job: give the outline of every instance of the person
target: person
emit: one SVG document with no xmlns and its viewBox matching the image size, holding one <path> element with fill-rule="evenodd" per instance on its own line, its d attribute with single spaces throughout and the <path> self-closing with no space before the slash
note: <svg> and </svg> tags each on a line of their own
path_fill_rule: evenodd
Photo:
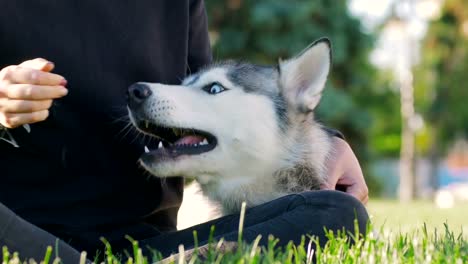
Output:
<svg viewBox="0 0 468 264">
<path fill-rule="evenodd" d="M 216 225 L 215 238 L 237 239 L 238 216 L 227 216 L 186 230 L 176 231 L 176 219 L 183 193 L 183 179 L 170 179 L 163 185 L 157 177 L 149 177 L 135 162 L 144 151 L 144 144 L 134 133 L 125 131 L 126 122 L 118 122 L 126 113 L 125 92 L 131 84 L 140 81 L 176 84 L 190 71 L 195 71 L 212 60 L 207 27 L 207 17 L 202 0 L 169 1 L 104 1 L 100 0 L 58 1 L 0 0 L 0 123 L 7 140 L 0 140 L 0 244 L 19 252 L 24 257 L 42 258 L 47 245 L 54 245 L 58 238 L 58 251 L 65 263 L 77 262 L 80 251 L 87 251 L 90 257 L 104 245 L 99 239 L 104 236 L 117 251 L 131 245 L 123 236 L 128 235 L 139 241 L 144 250 L 148 245 L 166 255 L 178 250 L 177 246 L 182 243 L 188 248 L 193 245 L 192 229 L 198 230 L 200 243 L 206 242 L 211 225 Z M 359 164 L 349 145 L 337 136 L 334 141 L 337 153 L 328 163 L 330 178 L 324 189 L 333 190 L 340 184 L 348 194 L 332 191 L 311 192 L 288 196 L 248 210 L 246 214 L 244 239 L 252 241 L 259 234 L 274 234 L 283 242 L 300 239 L 300 235 L 309 232 L 323 237 L 323 226 L 333 229 L 352 228 L 355 215 L 359 218 L 362 231 L 368 216 L 361 202 L 367 202 L 368 192 Z"/>
</svg>

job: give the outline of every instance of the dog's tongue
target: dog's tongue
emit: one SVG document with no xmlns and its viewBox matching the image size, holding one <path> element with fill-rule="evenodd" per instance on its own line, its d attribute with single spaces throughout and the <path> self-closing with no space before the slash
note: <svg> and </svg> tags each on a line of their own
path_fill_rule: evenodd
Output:
<svg viewBox="0 0 468 264">
<path fill-rule="evenodd" d="M 188 136 L 184 136 L 184 137 L 180 139 L 175 142 L 176 145 L 192 145 L 200 143 L 205 139 L 204 137 L 196 135 L 190 135 Z"/>
</svg>

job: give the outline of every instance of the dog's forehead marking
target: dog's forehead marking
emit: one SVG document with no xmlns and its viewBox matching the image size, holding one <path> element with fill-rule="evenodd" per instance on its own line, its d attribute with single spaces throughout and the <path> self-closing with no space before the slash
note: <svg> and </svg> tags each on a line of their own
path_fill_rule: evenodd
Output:
<svg viewBox="0 0 468 264">
<path fill-rule="evenodd" d="M 270 96 L 274 95 L 279 93 L 278 78 L 278 73 L 274 67 L 268 66 L 263 66 L 245 63 L 239 63 L 232 66 L 228 74 L 228 78 L 235 84 L 243 89 L 247 93 L 253 93 Z"/>
<path fill-rule="evenodd" d="M 285 99 L 282 94 L 279 79 L 279 72 L 277 68 L 270 66 L 262 66 L 245 63 L 233 64 L 227 76 L 229 79 L 246 93 L 255 94 L 268 97 L 270 99 L 274 106 L 279 126 L 282 131 L 286 131 L 289 124 L 289 120 L 287 114 L 287 104 Z"/>
</svg>

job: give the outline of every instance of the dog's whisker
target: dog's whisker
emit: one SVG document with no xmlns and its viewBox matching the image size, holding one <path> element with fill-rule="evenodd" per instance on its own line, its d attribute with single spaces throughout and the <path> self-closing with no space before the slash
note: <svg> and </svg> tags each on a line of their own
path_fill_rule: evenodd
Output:
<svg viewBox="0 0 468 264">
<path fill-rule="evenodd" d="M 117 138 L 124 139 L 132 130 L 136 130 L 135 129 L 132 125 L 133 124 L 129 122 L 117 133 L 115 137 Z"/>
<path fill-rule="evenodd" d="M 180 83 L 182 83 L 184 79 L 178 76 L 177 75 L 177 79 L 178 79 Z"/>
<path fill-rule="evenodd" d="M 110 122 L 113 124 L 121 122 L 128 122 L 130 119 L 129 115 L 126 115 L 116 118 L 112 121 Z"/>
<path fill-rule="evenodd" d="M 144 134 L 143 141 L 145 144 L 146 145 L 150 143 L 152 143 L 150 142 L 154 139 L 152 137 L 146 134 Z"/>
<path fill-rule="evenodd" d="M 131 144 L 135 143 L 137 140 L 141 140 L 142 137 L 141 136 L 142 134 L 145 135 L 142 133 L 138 131 L 138 134 L 135 136 L 133 138 L 130 143 Z"/>
<path fill-rule="evenodd" d="M 127 122 L 126 125 L 116 134 L 118 135 L 126 130 L 131 128 L 132 124 L 131 122 Z"/>
</svg>

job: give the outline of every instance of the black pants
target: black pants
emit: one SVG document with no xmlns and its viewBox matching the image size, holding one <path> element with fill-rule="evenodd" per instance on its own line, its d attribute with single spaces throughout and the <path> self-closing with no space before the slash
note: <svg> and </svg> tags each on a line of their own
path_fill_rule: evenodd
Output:
<svg viewBox="0 0 468 264">
<path fill-rule="evenodd" d="M 368 216 L 365 208 L 361 203 L 349 195 L 335 191 L 315 191 L 289 195 L 270 202 L 247 210 L 244 225 L 243 239 L 247 241 L 253 241 L 258 235 L 262 235 L 261 245 L 266 245 L 268 237 L 271 234 L 280 239 L 279 246 L 284 246 L 291 240 L 299 243 L 302 235 L 307 234 L 318 236 L 323 244 L 326 240 L 324 229 L 333 230 L 340 230 L 345 229 L 354 233 L 354 220 L 358 219 L 360 233 L 365 233 L 368 220 Z M 47 246 L 56 244 L 57 238 L 43 230 L 23 220 L 7 208 L 0 204 L 0 246 L 6 245 L 12 251 L 18 251 L 23 258 L 34 258 L 40 261 L 43 257 Z M 139 242 L 142 249 L 150 247 L 159 251 L 165 256 L 177 252 L 179 244 L 184 244 L 186 249 L 190 249 L 194 245 L 193 230 L 197 230 L 199 245 L 207 244 L 211 226 L 215 226 L 214 238 L 218 240 L 222 237 L 227 241 L 237 241 L 238 235 L 237 231 L 239 220 L 239 215 L 229 215 L 212 221 L 183 230 L 171 233 L 167 233 Z M 77 263 L 79 258 L 79 252 L 60 240 L 57 247 L 61 258 L 65 263 Z"/>
</svg>

